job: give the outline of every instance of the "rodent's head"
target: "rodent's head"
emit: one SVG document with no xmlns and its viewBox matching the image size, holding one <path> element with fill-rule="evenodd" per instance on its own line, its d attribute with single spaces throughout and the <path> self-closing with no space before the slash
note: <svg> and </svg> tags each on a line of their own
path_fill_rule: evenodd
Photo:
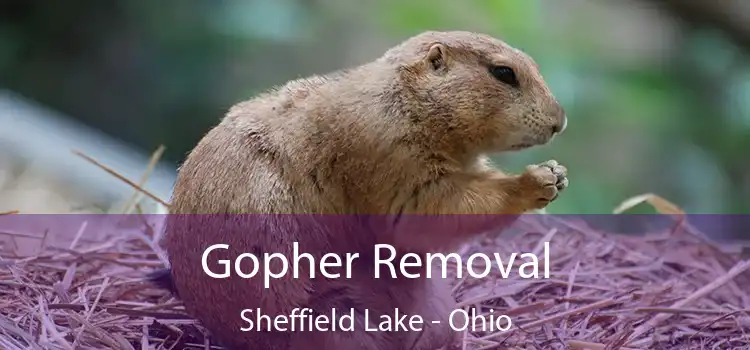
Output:
<svg viewBox="0 0 750 350">
<path fill-rule="evenodd" d="M 496 152 L 521 149 L 547 143 L 564 130 L 567 123 L 565 112 L 544 81 L 534 60 L 526 54 L 493 37 L 477 33 L 456 31 L 452 32 L 426 32 L 411 38 L 385 53 L 381 60 L 397 66 L 401 79 L 415 88 L 407 93 L 416 97 L 417 103 L 412 108 L 418 122 L 428 124 L 430 128 L 453 134 L 472 148 L 482 152 Z"/>
</svg>

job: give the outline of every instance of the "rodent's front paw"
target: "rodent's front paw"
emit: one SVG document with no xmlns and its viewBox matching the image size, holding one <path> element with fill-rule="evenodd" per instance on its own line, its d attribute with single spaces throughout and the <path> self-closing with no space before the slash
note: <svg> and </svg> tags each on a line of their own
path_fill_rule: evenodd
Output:
<svg viewBox="0 0 750 350">
<path fill-rule="evenodd" d="M 540 164 L 526 166 L 526 170 L 520 177 L 522 195 L 529 200 L 531 209 L 539 209 L 543 208 L 556 199 L 561 191 L 568 187 L 569 181 L 567 177 L 567 169 L 554 160 L 550 160 Z"/>
</svg>

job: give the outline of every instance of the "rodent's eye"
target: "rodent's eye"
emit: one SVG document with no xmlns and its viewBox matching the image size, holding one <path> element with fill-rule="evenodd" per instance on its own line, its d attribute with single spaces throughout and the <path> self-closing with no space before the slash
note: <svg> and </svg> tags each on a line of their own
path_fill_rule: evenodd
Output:
<svg viewBox="0 0 750 350">
<path fill-rule="evenodd" d="M 490 73 L 497 79 L 505 83 L 515 87 L 519 87 L 519 83 L 515 74 L 512 68 L 505 66 L 490 66 Z"/>
</svg>

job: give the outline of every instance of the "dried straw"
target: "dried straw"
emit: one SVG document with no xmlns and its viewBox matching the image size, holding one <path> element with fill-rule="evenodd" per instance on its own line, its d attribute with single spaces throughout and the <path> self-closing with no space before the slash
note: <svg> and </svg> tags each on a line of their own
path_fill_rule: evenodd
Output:
<svg viewBox="0 0 750 350">
<path fill-rule="evenodd" d="M 507 254 L 526 251 L 540 253 L 544 242 L 551 242 L 550 261 L 541 261 L 542 266 L 549 263 L 550 279 L 521 279 L 516 273 L 507 278 L 494 275 L 481 279 L 456 278 L 453 291 L 460 307 L 484 315 L 509 315 L 514 326 L 508 331 L 465 331 L 463 349 L 680 349 L 750 349 L 750 262 L 741 260 L 738 255 L 723 252 L 708 243 L 686 223 L 671 232 L 659 232 L 637 237 L 627 237 L 599 232 L 581 223 L 550 216 L 548 220 L 521 223 L 524 233 L 512 238 L 486 238 L 469 245 L 461 252 L 464 256 L 477 252 Z M 179 301 L 144 282 L 144 274 L 164 264 L 155 248 L 153 231 L 95 235 L 82 227 L 67 247 L 48 247 L 42 254 L 17 257 L 12 246 L 5 247 L 0 260 L 0 343 L 1 349 L 219 349 L 205 337 L 206 331 L 186 314 Z M 34 233 L 6 233 L 27 238 Z M 523 262 L 517 259 L 516 268 Z"/>
</svg>

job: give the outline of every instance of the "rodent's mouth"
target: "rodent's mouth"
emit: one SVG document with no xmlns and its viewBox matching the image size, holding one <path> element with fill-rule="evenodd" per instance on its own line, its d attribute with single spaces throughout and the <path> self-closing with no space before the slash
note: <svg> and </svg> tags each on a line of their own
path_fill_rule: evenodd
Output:
<svg viewBox="0 0 750 350">
<path fill-rule="evenodd" d="M 534 144 L 528 143 L 519 143 L 521 144 L 517 144 L 510 146 L 511 151 L 512 150 L 519 150 L 529 148 L 534 146 Z"/>
<path fill-rule="evenodd" d="M 505 147 L 505 150 L 513 151 L 517 151 L 548 144 L 552 142 L 555 137 L 555 134 L 550 135 L 542 135 L 535 133 L 530 133 L 519 137 L 515 137 L 515 143 L 510 144 Z"/>
<path fill-rule="evenodd" d="M 510 147 L 513 150 L 520 150 L 529 148 L 541 145 L 545 145 L 551 143 L 556 136 L 553 134 L 547 137 L 539 135 L 530 136 L 526 136 L 522 138 L 521 142 L 514 144 Z"/>
</svg>

